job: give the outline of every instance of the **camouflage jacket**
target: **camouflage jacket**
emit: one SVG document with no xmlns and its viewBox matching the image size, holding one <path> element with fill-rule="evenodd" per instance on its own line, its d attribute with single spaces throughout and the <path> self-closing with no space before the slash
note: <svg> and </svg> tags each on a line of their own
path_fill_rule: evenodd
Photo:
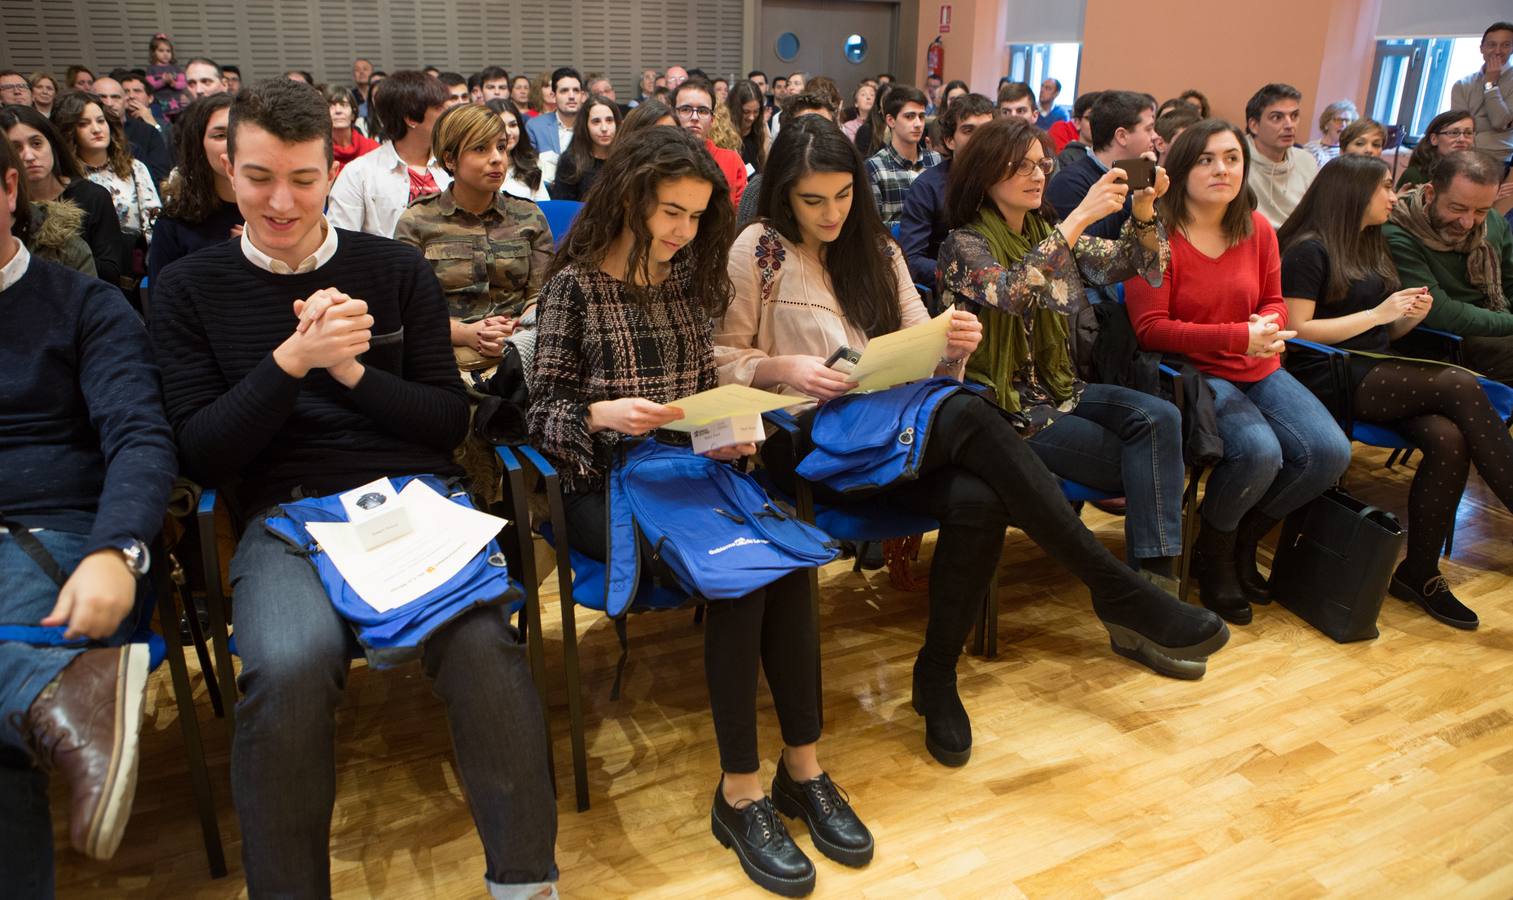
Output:
<svg viewBox="0 0 1513 900">
<path fill-rule="evenodd" d="M 480 216 L 456 205 L 450 186 L 441 193 L 419 198 L 401 215 L 393 237 L 420 249 L 442 285 L 450 316 L 468 323 L 493 315 L 519 316 L 535 301 L 554 250 L 553 239 L 544 214 L 536 204 L 501 193 L 496 195 L 493 206 Z"/>
</svg>

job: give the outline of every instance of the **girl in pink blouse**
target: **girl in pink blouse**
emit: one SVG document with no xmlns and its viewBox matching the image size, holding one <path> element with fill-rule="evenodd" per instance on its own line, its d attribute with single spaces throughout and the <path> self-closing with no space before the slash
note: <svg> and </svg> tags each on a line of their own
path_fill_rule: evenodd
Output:
<svg viewBox="0 0 1513 900">
<path fill-rule="evenodd" d="M 1179 602 L 1115 559 L 1082 524 L 1064 498 L 1055 479 L 996 406 L 975 392 L 961 391 L 941 402 L 927 434 L 918 479 L 898 482 L 859 500 L 816 486 L 816 496 L 828 504 L 885 502 L 932 517 L 941 524 L 930 573 L 930 609 L 925 641 L 913 668 L 913 708 L 925 717 L 925 746 L 943 765 L 964 766 L 971 753 L 971 724 L 956 689 L 956 668 L 964 640 L 996 574 L 1007 526 L 1019 527 L 1089 586 L 1096 613 L 1111 633 L 1115 651 L 1172 677 L 1201 678 L 1208 655 L 1223 646 L 1229 633 L 1216 615 Z M 855 387 L 825 360 L 839 348 L 861 351 L 870 339 L 928 319 L 909 277 L 901 250 L 888 236 L 873 200 L 861 155 L 834 124 L 819 116 L 803 116 L 784 126 L 770 151 L 759 198 L 760 221 L 741 232 L 728 261 L 736 297 L 715 327 L 715 359 L 722 381 L 805 395 L 825 403 Z M 981 326 L 971 313 L 955 310 L 939 373 L 960 377 L 963 363 L 981 339 Z M 776 435 L 765 444 L 762 457 L 780 486 L 792 487 L 792 450 Z M 812 424 L 812 413 L 799 417 L 805 430 Z"/>
</svg>

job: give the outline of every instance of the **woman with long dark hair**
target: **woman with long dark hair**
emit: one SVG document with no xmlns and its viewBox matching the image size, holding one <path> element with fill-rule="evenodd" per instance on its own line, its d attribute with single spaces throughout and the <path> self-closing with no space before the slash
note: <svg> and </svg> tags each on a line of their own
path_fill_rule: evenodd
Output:
<svg viewBox="0 0 1513 900">
<path fill-rule="evenodd" d="M 1423 136 L 1413 150 L 1407 166 L 1402 172 L 1396 184 L 1396 190 L 1402 191 L 1430 181 L 1433 166 L 1444 154 L 1473 148 L 1475 140 L 1475 119 L 1469 111 L 1461 109 L 1446 111 L 1434 117 L 1427 126 Z"/>
<path fill-rule="evenodd" d="M 508 141 L 507 153 L 509 160 L 503 191 L 522 199 L 537 201 L 550 199 L 537 154 L 525 127 L 525 117 L 510 99 L 496 98 L 488 101 L 485 105 L 503 120 Z"/>
<path fill-rule="evenodd" d="M 121 121 L 103 105 L 98 96 L 83 92 L 71 92 L 60 97 L 55 105 L 51 118 L 64 142 L 79 161 L 88 178 L 110 191 L 121 229 L 139 234 L 139 250 L 151 242 L 153 224 L 163 205 L 146 164 L 132 157 Z"/>
<path fill-rule="evenodd" d="M 768 140 L 767 128 L 762 115 L 764 97 L 757 85 L 749 80 L 739 80 L 732 89 L 726 101 L 730 119 L 741 139 L 740 153 L 744 162 L 752 167 L 754 174 L 760 174 L 765 164 Z"/>
<path fill-rule="evenodd" d="M 626 141 L 634 134 L 647 128 L 664 126 L 671 127 L 678 127 L 677 116 L 668 104 L 656 99 L 648 99 L 632 110 L 625 118 L 617 130 L 616 146 Z"/>
<path fill-rule="evenodd" d="M 581 201 L 592 187 L 616 137 L 621 120 L 618 104 L 604 97 L 595 95 L 589 98 L 582 104 L 575 123 L 573 140 L 562 155 L 551 191 L 553 199 Z"/>
<path fill-rule="evenodd" d="M 50 120 L 30 107 L 11 105 L 0 108 L 0 130 L 14 147 L 21 161 L 29 198 L 34 201 L 68 200 L 80 208 L 84 215 L 82 233 L 94 259 L 97 277 L 115 286 L 124 268 L 120 224 L 109 192 L 86 177 L 70 149 Z"/>
<path fill-rule="evenodd" d="M 1169 580 L 1181 551 L 1183 473 L 1180 413 L 1168 400 L 1122 386 L 1082 383 L 1072 363 L 1069 313 L 1079 308 L 1087 286 L 1111 285 L 1132 277 L 1160 284 L 1170 248 L 1153 206 L 1167 187 L 1165 172 L 1158 168 L 1155 185 L 1135 193 L 1131 214 L 1116 240 L 1089 237 L 1082 230 L 1121 209 L 1129 190 L 1122 169 L 1113 168 L 1091 187 L 1079 205 L 1058 217 L 1045 200 L 1045 187 L 1054 161 L 1052 144 L 1045 132 L 1020 118 L 998 118 L 979 128 L 951 168 L 945 205 L 953 230 L 941 245 L 937 261 L 945 306 L 960 305 L 977 313 L 984 327 L 984 341 L 967 363 L 967 380 L 986 385 L 1034 451 L 1054 474 L 1129 498 L 1124 524 L 1128 552 L 1142 570 Z"/>
<path fill-rule="evenodd" d="M 178 166 L 164 186 L 164 209 L 155 226 L 154 239 L 148 254 L 149 289 L 165 266 L 190 253 L 240 235 L 244 221 L 222 158 L 225 153 L 229 111 L 233 98 L 228 92 L 206 96 L 194 101 L 181 112 L 174 131 Z"/>
<path fill-rule="evenodd" d="M 1397 201 L 1387 164 L 1370 157 L 1341 157 L 1323 168 L 1277 236 L 1282 250 L 1282 286 L 1291 325 L 1301 338 L 1373 355 L 1350 356 L 1351 409 L 1355 420 L 1386 425 L 1408 437 L 1423 453 L 1409 492 L 1407 555 L 1395 571 L 1390 590 L 1394 595 L 1420 606 L 1437 620 L 1459 628 L 1476 628 L 1479 618 L 1456 598 L 1438 567 L 1439 549 L 1444 546 L 1472 463 L 1505 507 L 1513 509 L 1513 440 L 1472 373 L 1459 367 L 1415 360 L 1387 358 L 1391 342 L 1415 328 L 1429 312 L 1434 298 L 1423 285 L 1400 286 L 1382 229 Z M 1316 354 L 1297 352 L 1287 354 L 1287 369 L 1322 398 L 1333 393 L 1328 369 Z"/>
<path fill-rule="evenodd" d="M 885 502 L 934 517 L 941 525 L 931 569 L 929 623 L 913 672 L 913 708 L 925 717 L 925 746 L 943 765 L 962 766 L 970 759 L 971 723 L 956 689 L 956 668 L 965 638 L 996 573 L 1007 527 L 1019 527 L 1090 587 L 1094 610 L 1112 634 L 1115 651 L 1174 678 L 1201 678 L 1207 657 L 1227 641 L 1227 629 L 1215 615 L 1181 603 L 1115 559 L 1078 520 L 1050 472 L 996 407 L 976 392 L 961 391 L 941 402 L 926 435 L 918 479 L 883 488 Z M 759 219 L 738 236 L 728 262 L 736 298 L 714 330 L 721 381 L 808 396 L 822 403 L 840 398 L 855 386 L 826 360 L 841 347 L 861 352 L 869 340 L 929 320 L 898 249 L 878 215 L 861 155 L 834 124 L 818 116 L 801 116 L 786 124 L 771 148 L 759 198 Z M 975 315 L 953 311 L 947 349 L 937 374 L 959 377 L 982 332 Z M 778 482 L 792 484 L 791 444 L 775 435 L 764 447 L 764 459 Z M 829 504 L 872 502 L 876 494 L 860 500 L 816 485 L 817 495 Z M 811 413 L 799 417 L 805 430 L 813 426 Z"/>
<path fill-rule="evenodd" d="M 1276 236 L 1246 183 L 1251 157 L 1242 131 L 1226 122 L 1209 118 L 1186 128 L 1172 145 L 1166 160 L 1171 186 L 1156 206 L 1170 234 L 1171 264 L 1157 286 L 1137 278 L 1125 283 L 1129 314 L 1142 348 L 1186 356 L 1203 374 L 1214 393 L 1218 428 L 1225 454 L 1207 481 L 1195 560 L 1201 602 L 1231 622 L 1246 625 L 1252 620 L 1251 604 L 1270 603 L 1267 585 L 1255 569 L 1256 544 L 1287 514 L 1309 502 L 1337 480 L 1350 463 L 1350 444 L 1320 401 L 1281 367 L 1279 355 L 1293 332 L 1286 330 L 1288 311 L 1282 297 Z"/>
<path fill-rule="evenodd" d="M 562 476 L 570 541 L 582 554 L 607 559 L 605 478 L 624 435 L 645 435 L 681 416 L 666 404 L 717 385 L 708 321 L 724 312 L 733 294 L 727 264 L 734 214 L 724 176 L 699 140 L 680 128 L 648 128 L 617 145 L 560 250 L 541 293 L 529 423 L 532 439 L 552 460 Z M 872 858 L 873 839 L 819 763 L 818 640 L 801 572 L 743 597 L 709 604 L 705 621 L 705 670 L 723 776 L 712 801 L 711 826 L 717 840 L 735 850 L 748 876 L 767 889 L 793 897 L 810 892 L 815 867 L 793 841 L 773 807 L 805 817 L 821 851 L 856 866 Z M 785 742 L 770 799 L 760 783 L 755 707 L 758 671 L 765 672 Z M 749 443 L 710 451 L 712 458 L 730 460 L 755 451 Z"/>
</svg>

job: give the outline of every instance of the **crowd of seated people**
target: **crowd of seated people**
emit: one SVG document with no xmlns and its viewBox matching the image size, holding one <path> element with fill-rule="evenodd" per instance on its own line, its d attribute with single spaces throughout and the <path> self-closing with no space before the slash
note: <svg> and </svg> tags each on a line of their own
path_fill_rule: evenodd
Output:
<svg viewBox="0 0 1513 900">
<path fill-rule="evenodd" d="M 1352 445 L 1329 410 L 1335 386 L 1317 357 L 1289 350 L 1293 337 L 1348 350 L 1353 416 L 1397 429 L 1423 451 L 1407 502 L 1408 543 L 1389 590 L 1448 626 L 1478 627 L 1437 562 L 1471 468 L 1513 509 L 1513 443 L 1476 376 L 1513 384 L 1513 177 L 1513 24 L 1497 22 L 1482 37 L 1483 68 L 1459 81 L 1394 180 L 1386 129 L 1344 99 L 1322 107 L 1310 143 L 1302 93 L 1282 81 L 1259 86 L 1236 123 L 1217 118 L 1199 90 L 1163 102 L 1132 84 L 1060 99 L 1062 83 L 1002 81 L 990 94 L 934 76 L 920 89 L 881 73 L 846 94 L 824 73 L 717 75 L 681 65 L 645 69 L 623 105 L 610 79 L 564 64 L 543 73 L 393 69 L 355 59 L 349 82 L 320 85 L 300 68 L 257 82 L 202 55 L 181 62 L 167 35 L 153 36 L 144 65 L 0 75 L 0 305 L 8 311 L 0 351 L 0 470 L 25 476 L 0 480 L 0 617 L 52 637 L 0 641 L 0 829 L 21 852 L 0 854 L 0 880 L 27 895 L 50 893 L 54 870 L 48 772 L 68 782 L 70 843 L 83 855 L 110 858 L 129 822 L 147 675 L 137 594 L 176 474 L 225 492 L 246 524 L 230 563 L 241 674 L 230 772 L 250 895 L 328 895 L 336 722 L 354 638 L 313 569 L 260 524 L 293 498 L 336 494 L 385 476 L 480 480 L 460 450 L 487 379 L 518 353 L 531 394 L 524 430 L 562 474 L 569 544 L 585 556 L 606 559 L 607 480 L 623 438 L 665 433 L 681 396 L 731 383 L 800 397 L 799 446 L 814 426 L 816 408 L 855 387 L 832 354 L 929 320 L 925 298 L 950 314 L 937 376 L 980 386 L 941 402 L 914 479 L 862 496 L 815 488 L 833 506 L 893 505 L 939 521 L 923 638 L 910 685 L 926 751 L 947 767 L 969 762 L 973 729 L 955 684 L 958 660 L 1013 525 L 1080 581 L 1116 652 L 1168 678 L 1199 679 L 1230 634 L 1272 598 L 1256 549 L 1280 521 L 1334 484 L 1349 465 Z M 792 897 L 812 890 L 817 870 L 783 819 L 803 818 L 815 852 L 852 867 L 887 852 L 819 759 L 818 659 L 824 652 L 799 578 L 785 578 L 737 599 L 708 603 L 703 661 L 717 746 L 709 827 L 756 884 Z M 419 658 L 443 705 L 493 897 L 553 897 L 558 876 L 548 739 L 522 639 L 504 617 L 475 609 L 437 628 Z M 1124 303 L 1136 345 L 1187 366 L 1210 387 L 1222 451 L 1197 508 L 1196 606 L 1173 597 L 1182 541 L 1183 425 L 1173 403 L 1125 385 L 1087 383 L 1074 361 L 1070 318 L 1090 302 Z M 1058 476 L 1127 499 L 1124 562 L 1098 542 L 1063 497 Z M 761 784 L 755 707 L 759 672 L 773 693 L 783 742 L 775 780 Z M 754 457 L 784 489 L 795 484 L 791 438 L 708 451 L 720 463 Z M 1459 366 L 1402 349 L 1424 327 L 1459 338 Z M 543 202 L 581 203 L 572 231 L 554 235 Z"/>
</svg>

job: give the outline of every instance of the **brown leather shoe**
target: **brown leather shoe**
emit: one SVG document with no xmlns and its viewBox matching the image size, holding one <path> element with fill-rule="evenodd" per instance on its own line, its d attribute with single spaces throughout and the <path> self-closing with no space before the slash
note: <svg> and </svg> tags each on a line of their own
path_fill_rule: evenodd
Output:
<svg viewBox="0 0 1513 900">
<path fill-rule="evenodd" d="M 71 791 L 70 836 L 74 849 L 94 859 L 109 859 L 117 850 L 130 814 L 137 772 L 139 735 L 144 713 L 146 683 L 149 672 L 149 650 L 146 644 L 128 644 L 121 647 L 88 650 L 76 657 L 31 705 L 24 724 L 40 766 L 63 773 Z"/>
</svg>

